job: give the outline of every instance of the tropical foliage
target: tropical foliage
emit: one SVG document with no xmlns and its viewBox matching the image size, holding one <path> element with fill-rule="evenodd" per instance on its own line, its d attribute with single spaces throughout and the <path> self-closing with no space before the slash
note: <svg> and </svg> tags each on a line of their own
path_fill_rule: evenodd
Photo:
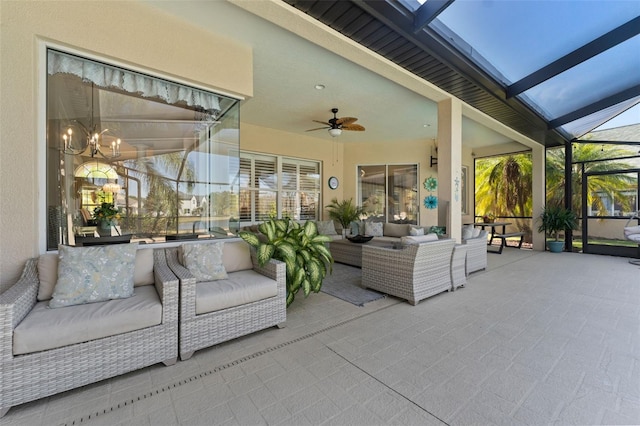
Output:
<svg viewBox="0 0 640 426">
<path fill-rule="evenodd" d="M 579 164 L 572 164 L 572 209 L 577 212 L 581 212 L 582 181 L 583 173 L 598 172 L 627 169 L 632 167 L 628 163 L 614 159 L 636 154 L 622 147 L 612 146 L 604 146 L 597 144 L 573 144 L 572 162 Z M 628 175 L 620 174 L 603 175 L 601 176 L 595 175 L 588 178 L 587 201 L 599 215 L 607 215 L 606 209 L 601 198 L 596 195 L 602 193 L 617 195 L 622 191 L 627 190 L 635 181 Z M 558 204 L 564 201 L 565 169 L 565 148 L 557 148 L 547 150 L 546 165 L 547 191 L 547 203 Z M 616 197 L 617 201 L 621 203 L 627 210 L 631 210 L 631 206 L 623 205 L 629 201 L 623 197 Z"/>
<path fill-rule="evenodd" d="M 329 205 L 325 206 L 328 211 L 330 219 L 334 220 L 340 223 L 343 229 L 347 229 L 353 221 L 358 221 L 365 212 L 364 208 L 354 204 L 352 198 L 341 201 L 334 197 Z"/>
<path fill-rule="evenodd" d="M 527 153 L 481 159 L 476 161 L 476 211 L 493 218 L 498 217 L 532 217 L 532 166 L 531 155 Z M 523 219 L 514 219 L 518 228 L 526 232 L 530 230 L 530 221 Z"/>
<path fill-rule="evenodd" d="M 121 218 L 120 209 L 115 207 L 113 203 L 103 202 L 100 206 L 96 207 L 93 212 L 93 218 L 99 222 L 103 222 L 110 223 Z"/>
<path fill-rule="evenodd" d="M 315 222 L 307 221 L 303 226 L 292 220 L 286 219 L 271 219 L 259 225 L 258 230 L 266 237 L 264 243 L 255 233 L 242 231 L 238 235 L 256 249 L 258 263 L 263 266 L 272 258 L 286 262 L 287 307 L 294 301 L 296 293 L 302 289 L 305 298 L 312 292 L 319 292 L 324 278 L 332 269 L 333 258 L 325 244 L 331 241 L 331 237 L 319 234 Z"/>
<path fill-rule="evenodd" d="M 578 226 L 578 217 L 574 211 L 567 209 L 560 205 L 546 205 L 539 218 L 540 224 L 538 228 L 538 232 L 545 232 L 554 237 L 555 241 L 559 241 L 559 233 L 562 231 L 576 230 Z"/>
</svg>

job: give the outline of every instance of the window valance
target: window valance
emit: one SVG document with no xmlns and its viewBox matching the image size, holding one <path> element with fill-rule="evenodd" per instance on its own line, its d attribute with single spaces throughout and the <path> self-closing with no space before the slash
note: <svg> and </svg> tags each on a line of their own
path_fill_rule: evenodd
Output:
<svg viewBox="0 0 640 426">
<path fill-rule="evenodd" d="M 64 73 L 76 75 L 84 81 L 89 81 L 100 87 L 117 89 L 149 98 L 159 98 L 170 104 L 183 102 L 190 106 L 201 108 L 216 118 L 220 112 L 219 98 L 214 94 L 190 87 L 104 64 L 57 51 L 48 50 L 48 74 Z"/>
</svg>

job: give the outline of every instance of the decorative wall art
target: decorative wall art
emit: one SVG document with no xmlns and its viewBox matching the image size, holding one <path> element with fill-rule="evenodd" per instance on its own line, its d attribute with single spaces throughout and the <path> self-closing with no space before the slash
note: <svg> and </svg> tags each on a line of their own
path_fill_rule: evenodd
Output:
<svg viewBox="0 0 640 426">
<path fill-rule="evenodd" d="M 430 194 L 424 198 L 424 206 L 428 209 L 433 209 L 437 208 L 438 204 L 438 200 L 436 195 Z M 431 176 L 425 179 L 424 184 L 424 188 L 431 193 L 437 190 L 437 179 Z"/>
</svg>

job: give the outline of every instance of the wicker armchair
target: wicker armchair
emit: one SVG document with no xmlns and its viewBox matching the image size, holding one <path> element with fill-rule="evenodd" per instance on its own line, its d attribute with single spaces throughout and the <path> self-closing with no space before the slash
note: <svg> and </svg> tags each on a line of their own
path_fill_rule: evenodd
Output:
<svg viewBox="0 0 640 426">
<path fill-rule="evenodd" d="M 8 411 L 10 407 L 82 386 L 162 362 L 169 366 L 177 361 L 178 317 L 178 280 L 167 266 L 163 250 L 154 250 L 154 264 L 155 288 L 162 306 L 162 318 L 160 324 L 124 333 L 52 349 L 18 355 L 13 354 L 13 331 L 36 305 L 39 285 L 37 258 L 28 260 L 20 280 L 0 296 L 0 417 Z"/>
<path fill-rule="evenodd" d="M 400 249 L 371 246 L 364 246 L 362 253 L 362 283 L 365 287 L 404 299 L 415 306 L 419 301 L 442 292 L 451 290 L 453 285 L 452 280 L 451 262 L 455 241 L 450 238 L 436 241 L 407 245 Z"/>
<path fill-rule="evenodd" d="M 488 232 L 483 229 L 477 237 L 466 239 L 461 242 L 467 246 L 466 274 L 468 275 L 473 272 L 487 268 L 487 240 Z"/>
<path fill-rule="evenodd" d="M 195 351 L 248 334 L 274 326 L 283 326 L 286 319 L 286 263 L 271 259 L 263 268 L 258 265 L 254 250 L 251 250 L 251 261 L 254 270 L 244 271 L 243 281 L 247 279 L 246 272 L 252 272 L 272 279 L 277 282 L 277 295 L 248 303 L 204 313 L 196 314 L 197 290 L 196 278 L 181 264 L 179 256 L 179 247 L 166 249 L 167 262 L 180 281 L 180 326 L 179 347 L 180 359 L 185 360 L 190 358 Z M 233 272 L 228 275 L 232 280 L 234 275 L 240 272 Z"/>
</svg>

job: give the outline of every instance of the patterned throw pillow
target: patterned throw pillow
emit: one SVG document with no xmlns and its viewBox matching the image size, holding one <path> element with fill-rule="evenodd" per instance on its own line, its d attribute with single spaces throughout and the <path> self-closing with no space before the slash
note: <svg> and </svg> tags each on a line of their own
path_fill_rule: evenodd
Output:
<svg viewBox="0 0 640 426">
<path fill-rule="evenodd" d="M 223 279 L 227 279 L 227 274 L 223 262 L 223 242 L 221 243 L 209 243 L 183 244 L 182 247 L 184 266 L 193 274 L 197 282 L 204 282 Z"/>
<path fill-rule="evenodd" d="M 59 246 L 58 276 L 49 307 L 55 308 L 104 301 L 114 299 L 131 297 L 133 293 L 134 273 L 137 248 L 138 243 L 123 244 L 87 247 L 79 247 Z"/>
<path fill-rule="evenodd" d="M 376 237 L 382 237 L 383 235 L 383 223 L 381 222 L 366 222 L 365 228 L 366 232 L 366 235 Z"/>
<path fill-rule="evenodd" d="M 317 221 L 316 223 L 318 231 L 319 234 L 328 235 L 338 235 L 336 231 L 334 223 L 331 219 L 327 221 Z"/>
</svg>

